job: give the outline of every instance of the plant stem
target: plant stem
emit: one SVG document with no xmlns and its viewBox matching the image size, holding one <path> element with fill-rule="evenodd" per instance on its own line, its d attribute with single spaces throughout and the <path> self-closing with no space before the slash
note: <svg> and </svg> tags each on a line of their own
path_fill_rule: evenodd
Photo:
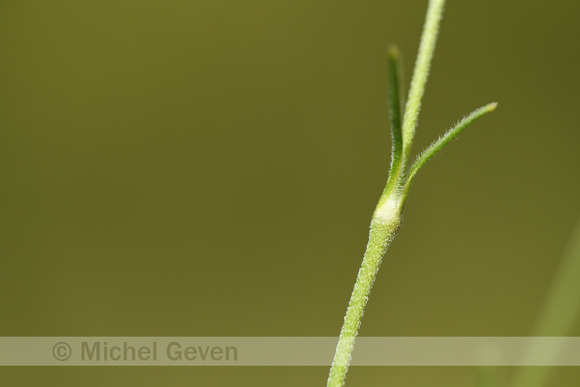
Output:
<svg viewBox="0 0 580 387">
<path fill-rule="evenodd" d="M 390 52 L 392 86 L 391 101 L 391 122 L 393 133 L 393 158 L 390 178 L 376 209 L 372 219 L 368 245 L 354 287 L 344 321 L 327 385 L 331 387 L 343 386 L 363 314 L 385 252 L 395 236 L 401 224 L 404 205 L 407 195 L 394 187 L 402 187 L 404 180 L 404 167 L 408 159 L 427 78 L 443 11 L 445 0 L 430 0 L 410 90 L 402 127 L 402 139 L 398 132 L 399 118 L 398 54 L 394 51 Z M 402 155 L 399 153 L 402 145 Z"/>
<path fill-rule="evenodd" d="M 404 164 L 409 159 L 411 147 L 414 136 L 422 100 L 434 52 L 439 29 L 440 21 L 442 17 L 445 0 L 430 0 L 424 25 L 421 40 L 409 91 L 408 101 L 405 108 L 403 127 L 403 150 Z"/>
<path fill-rule="evenodd" d="M 371 289 L 376 278 L 383 257 L 388 247 L 394 238 L 402 220 L 402 203 L 396 198 L 387 199 L 379 202 L 372 219 L 368 245 L 355 284 L 341 331 L 333 363 L 328 380 L 328 387 L 343 386 L 354 346 L 355 338 L 358 332 Z"/>
<path fill-rule="evenodd" d="M 392 150 L 391 167 L 387 183 L 372 218 L 368 245 L 354 287 L 344 320 L 328 380 L 327 387 L 339 387 L 344 385 L 354 346 L 366 305 L 384 255 L 401 225 L 404 207 L 410 184 L 417 171 L 430 159 L 461 132 L 482 116 L 495 109 L 496 104 L 489 104 L 475 111 L 428 148 L 408 172 L 407 167 L 410 151 L 417 124 L 417 120 L 434 50 L 445 0 L 430 0 L 410 89 L 403 121 L 401 126 L 401 110 L 399 58 L 398 51 L 393 48 L 389 51 L 389 106 L 393 145 Z"/>
</svg>

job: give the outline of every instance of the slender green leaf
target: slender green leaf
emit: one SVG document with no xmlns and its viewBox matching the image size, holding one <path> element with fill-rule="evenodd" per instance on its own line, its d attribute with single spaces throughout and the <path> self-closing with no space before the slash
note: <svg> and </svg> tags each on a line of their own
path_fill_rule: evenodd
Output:
<svg viewBox="0 0 580 387">
<path fill-rule="evenodd" d="M 399 186 L 404 167 L 402 161 L 403 146 L 401 120 L 402 114 L 401 108 L 402 104 L 400 60 L 400 56 L 397 47 L 393 46 L 388 50 L 389 67 L 389 81 L 388 96 L 389 114 L 391 130 L 392 144 L 391 164 L 388 181 L 384 192 L 389 192 Z"/>
<path fill-rule="evenodd" d="M 416 174 L 425 164 L 448 144 L 457 137 L 457 135 L 470 126 L 475 121 L 496 108 L 497 103 L 491 103 L 476 110 L 463 119 L 459 123 L 430 145 L 417 159 L 409 171 L 409 173 L 405 189 L 406 192 Z"/>
</svg>

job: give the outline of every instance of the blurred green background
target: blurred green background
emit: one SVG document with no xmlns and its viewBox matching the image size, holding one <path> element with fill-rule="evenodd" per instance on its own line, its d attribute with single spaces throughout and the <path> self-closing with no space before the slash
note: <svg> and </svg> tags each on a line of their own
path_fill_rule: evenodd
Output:
<svg viewBox="0 0 580 387">
<path fill-rule="evenodd" d="M 386 181 L 390 147 L 386 101 L 386 47 L 395 42 L 402 51 L 408 86 L 428 1 L 98 1 L 0 1 L 0 336 L 337 336 L 367 240 L 370 217 Z M 449 1 L 447 6 L 416 137 L 415 154 L 464 115 L 487 102 L 500 102 L 497 111 L 481 120 L 421 171 L 411 191 L 402 228 L 384 261 L 359 333 L 365 336 L 527 336 L 580 211 L 580 135 L 578 124 L 580 50 L 579 1 Z M 0 368 L 1 385 L 170 386 L 324 386 L 328 367 L 37 368 Z M 346 382 L 351 386 L 470 386 L 474 375 L 471 368 L 353 367 Z M 555 372 L 554 385 L 573 386 L 580 377 L 578 368 L 560 368 Z M 570 335 L 580 335 L 579 324 Z"/>
</svg>

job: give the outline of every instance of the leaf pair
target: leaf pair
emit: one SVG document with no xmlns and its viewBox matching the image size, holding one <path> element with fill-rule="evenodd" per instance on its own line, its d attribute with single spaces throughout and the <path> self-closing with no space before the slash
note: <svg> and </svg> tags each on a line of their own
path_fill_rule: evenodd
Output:
<svg viewBox="0 0 580 387">
<path fill-rule="evenodd" d="M 497 103 L 491 103 L 472 112 L 435 141 L 419 155 L 411 167 L 407 170 L 407 165 L 416 125 L 417 117 L 420 106 L 420 101 L 424 87 L 424 83 L 417 85 L 414 78 L 411 86 L 409 103 L 406 107 L 404 118 L 402 120 L 402 101 L 400 83 L 400 66 L 399 53 L 396 47 L 392 47 L 389 51 L 389 91 L 388 95 L 390 120 L 392 139 L 392 153 L 389 177 L 383 196 L 389 196 L 394 195 L 406 199 L 411 184 L 418 171 L 433 157 L 438 153 L 464 130 L 477 120 L 496 108 Z M 419 101 L 414 100 L 417 92 L 413 90 L 414 85 L 420 89 Z M 412 104 L 417 106 L 408 106 Z"/>
</svg>

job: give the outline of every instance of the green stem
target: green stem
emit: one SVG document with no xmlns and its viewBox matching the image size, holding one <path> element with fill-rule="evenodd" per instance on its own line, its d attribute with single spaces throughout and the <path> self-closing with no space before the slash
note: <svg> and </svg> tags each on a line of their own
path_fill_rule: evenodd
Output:
<svg viewBox="0 0 580 387">
<path fill-rule="evenodd" d="M 401 223 L 403 203 L 397 197 L 387 198 L 382 197 L 372 219 L 368 245 L 355 284 L 341 331 L 333 363 L 328 380 L 328 386 L 332 387 L 343 386 L 354 346 L 355 339 L 358 333 L 362 318 L 372 287 L 374 283 L 385 252 L 395 236 Z"/>
<path fill-rule="evenodd" d="M 445 0 L 430 0 L 417 57 L 409 91 L 408 101 L 405 110 L 403 126 L 403 150 L 404 164 L 409 159 L 412 143 L 415 133 L 419 113 L 427 79 L 434 52 L 439 29 L 440 21 L 442 17 Z"/>
<path fill-rule="evenodd" d="M 393 132 L 393 151 L 391 175 L 372 218 L 368 245 L 354 287 L 341 331 L 328 381 L 327 387 L 339 387 L 344 385 L 354 346 L 355 339 L 358 333 L 365 308 L 385 252 L 395 236 L 401 224 L 404 205 L 407 194 L 392 188 L 405 186 L 405 170 L 411 147 L 426 82 L 434 50 L 445 0 L 430 0 L 410 89 L 409 94 L 409 101 L 406 108 L 402 126 L 402 152 L 399 144 L 401 136 L 398 132 L 400 126 L 398 114 L 399 105 L 398 68 L 398 57 L 394 51 L 390 52 L 392 89 L 391 98 L 391 124 Z"/>
</svg>

